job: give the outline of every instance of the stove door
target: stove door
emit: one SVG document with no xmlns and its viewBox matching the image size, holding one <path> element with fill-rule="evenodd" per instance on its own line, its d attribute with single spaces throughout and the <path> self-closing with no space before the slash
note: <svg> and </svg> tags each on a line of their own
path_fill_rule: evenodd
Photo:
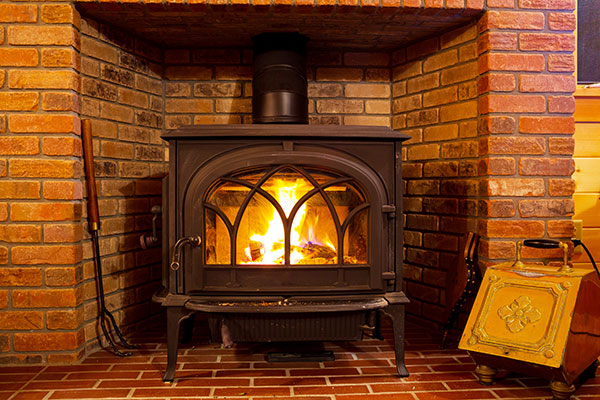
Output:
<svg viewBox="0 0 600 400">
<path fill-rule="evenodd" d="M 188 252 L 188 260 L 185 264 L 185 292 L 189 294 L 232 293 L 264 293 L 291 294 L 339 291 L 348 292 L 374 292 L 383 290 L 382 272 L 387 271 L 389 235 L 394 231 L 384 211 L 388 202 L 388 194 L 378 174 L 357 158 L 328 148 L 316 146 L 298 146 L 290 151 L 276 145 L 265 145 L 260 147 L 240 149 L 220 156 L 198 169 L 189 182 L 183 201 L 182 230 L 185 236 L 198 235 L 202 237 L 202 246 Z"/>
</svg>

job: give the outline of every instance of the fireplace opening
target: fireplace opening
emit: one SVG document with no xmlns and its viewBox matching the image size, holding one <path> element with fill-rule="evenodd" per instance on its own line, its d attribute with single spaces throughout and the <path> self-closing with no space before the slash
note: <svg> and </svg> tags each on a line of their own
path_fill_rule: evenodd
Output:
<svg viewBox="0 0 600 400">
<path fill-rule="evenodd" d="M 289 165 L 271 169 L 261 168 L 256 170 L 237 172 L 220 179 L 207 195 L 203 205 L 205 209 L 205 263 L 217 265 L 279 265 L 284 266 L 301 265 L 343 264 L 347 265 L 368 264 L 368 236 L 369 205 L 365 193 L 351 178 L 332 172 Z"/>
</svg>

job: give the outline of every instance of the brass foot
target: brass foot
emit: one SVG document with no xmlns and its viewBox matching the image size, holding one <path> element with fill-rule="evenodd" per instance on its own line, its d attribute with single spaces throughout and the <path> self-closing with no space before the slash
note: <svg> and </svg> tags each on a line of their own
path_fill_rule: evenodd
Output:
<svg viewBox="0 0 600 400">
<path fill-rule="evenodd" d="M 478 364 L 476 367 L 475 372 L 479 380 L 480 384 L 488 386 L 493 384 L 495 376 L 498 371 L 497 369 L 486 365 Z"/>
<path fill-rule="evenodd" d="M 567 383 L 560 381 L 552 381 L 550 385 L 551 390 L 555 400 L 568 400 L 571 396 L 575 389 L 574 385 L 568 385 Z"/>
</svg>

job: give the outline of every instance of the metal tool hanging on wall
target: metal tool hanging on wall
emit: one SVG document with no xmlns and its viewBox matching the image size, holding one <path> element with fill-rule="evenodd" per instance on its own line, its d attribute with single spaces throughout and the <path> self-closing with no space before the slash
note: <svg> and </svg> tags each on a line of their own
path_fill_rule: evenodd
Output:
<svg viewBox="0 0 600 400">
<path fill-rule="evenodd" d="M 93 157 L 93 148 L 91 120 L 82 120 L 82 140 L 84 156 L 85 173 L 87 185 L 87 195 L 88 228 L 93 245 L 94 261 L 96 268 L 96 276 L 100 313 L 100 325 L 104 335 L 114 354 L 121 357 L 131 356 L 132 352 L 122 352 L 117 348 L 117 344 L 113 339 L 106 324 L 107 318 L 114 328 L 114 332 L 120 340 L 120 345 L 128 349 L 135 349 L 136 346 L 129 344 L 125 339 L 121 333 L 114 317 L 110 311 L 106 308 L 102 277 L 103 277 L 99 245 L 99 235 L 98 231 L 100 226 L 98 204 Z"/>
</svg>

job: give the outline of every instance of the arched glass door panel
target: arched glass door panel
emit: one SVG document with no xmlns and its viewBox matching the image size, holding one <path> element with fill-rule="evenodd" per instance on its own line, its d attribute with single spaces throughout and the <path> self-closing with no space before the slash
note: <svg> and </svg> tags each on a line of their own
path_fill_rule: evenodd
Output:
<svg viewBox="0 0 600 400">
<path fill-rule="evenodd" d="M 325 264 L 338 264 L 337 252 L 338 244 L 338 236 L 335 222 L 327 203 L 321 194 L 317 193 L 302 204 L 296 213 L 291 226 L 290 237 L 291 249 L 290 262 L 292 265 L 303 264 L 312 264 L 316 265 Z"/>
</svg>

